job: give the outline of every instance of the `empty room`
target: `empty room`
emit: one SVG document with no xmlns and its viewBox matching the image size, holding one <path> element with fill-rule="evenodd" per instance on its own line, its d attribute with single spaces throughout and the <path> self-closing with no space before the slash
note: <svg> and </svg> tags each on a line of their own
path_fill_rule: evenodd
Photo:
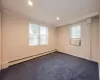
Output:
<svg viewBox="0 0 100 80">
<path fill-rule="evenodd" d="M 99 71 L 100 73 L 100 19 L 100 1 L 98 0 L 0 0 L 0 80 L 100 80 L 100 76 Z"/>
</svg>

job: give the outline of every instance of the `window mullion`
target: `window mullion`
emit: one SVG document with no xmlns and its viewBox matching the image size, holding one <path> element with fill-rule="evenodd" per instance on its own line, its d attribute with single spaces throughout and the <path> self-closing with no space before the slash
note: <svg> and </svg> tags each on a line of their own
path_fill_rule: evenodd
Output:
<svg viewBox="0 0 100 80">
<path fill-rule="evenodd" d="M 38 35 L 39 40 L 38 41 L 40 46 L 40 25 L 39 27 L 39 37 Z"/>
<path fill-rule="evenodd" d="M 46 28 L 46 44 L 48 44 L 48 28 Z"/>
</svg>

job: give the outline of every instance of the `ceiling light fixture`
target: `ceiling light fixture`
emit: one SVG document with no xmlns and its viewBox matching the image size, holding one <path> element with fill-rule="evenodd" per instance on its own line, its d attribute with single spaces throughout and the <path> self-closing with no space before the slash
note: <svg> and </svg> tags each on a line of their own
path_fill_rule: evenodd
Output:
<svg viewBox="0 0 100 80">
<path fill-rule="evenodd" d="M 57 16 L 57 18 L 55 19 L 59 20 L 61 19 Z"/>
<path fill-rule="evenodd" d="M 33 4 L 31 0 L 28 0 L 28 3 L 31 7 Z"/>
</svg>

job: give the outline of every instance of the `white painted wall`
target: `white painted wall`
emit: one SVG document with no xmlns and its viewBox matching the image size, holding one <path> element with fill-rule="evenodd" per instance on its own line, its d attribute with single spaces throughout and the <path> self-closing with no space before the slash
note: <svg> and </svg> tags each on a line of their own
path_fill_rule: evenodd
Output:
<svg viewBox="0 0 100 80">
<path fill-rule="evenodd" d="M 94 18 L 92 19 L 91 28 L 91 60 L 98 62 L 99 62 L 99 17 Z"/>
<path fill-rule="evenodd" d="M 99 0 L 98 5 L 99 3 L 99 9 L 98 7 L 99 15 L 99 80 L 100 80 L 100 0 Z"/>
<path fill-rule="evenodd" d="M 50 51 L 56 49 L 56 28 L 52 27 L 49 27 L 49 43 L 48 45 L 38 46 L 31 46 L 30 48 L 29 43 L 29 22 L 31 22 L 33 21 L 30 21 L 30 20 L 26 18 L 16 14 L 7 10 L 4 10 L 2 13 L 2 44 L 3 42 L 2 49 L 2 65 L 6 64 L 10 61 L 16 60 L 19 59 L 30 56 L 39 54 L 45 52 Z M 33 22 L 34 23 L 34 20 Z"/>
</svg>

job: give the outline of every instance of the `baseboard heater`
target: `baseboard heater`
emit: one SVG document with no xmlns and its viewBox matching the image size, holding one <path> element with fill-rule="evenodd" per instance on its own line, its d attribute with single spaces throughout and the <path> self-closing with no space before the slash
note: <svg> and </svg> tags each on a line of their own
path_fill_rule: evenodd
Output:
<svg viewBox="0 0 100 80">
<path fill-rule="evenodd" d="M 41 56 L 46 55 L 50 53 L 55 52 L 58 50 L 56 49 L 54 50 L 53 50 L 46 52 L 35 55 L 30 56 L 23 58 L 11 61 L 2 65 L 2 69 L 8 68 L 10 66 L 20 63 L 33 59 Z"/>
</svg>

